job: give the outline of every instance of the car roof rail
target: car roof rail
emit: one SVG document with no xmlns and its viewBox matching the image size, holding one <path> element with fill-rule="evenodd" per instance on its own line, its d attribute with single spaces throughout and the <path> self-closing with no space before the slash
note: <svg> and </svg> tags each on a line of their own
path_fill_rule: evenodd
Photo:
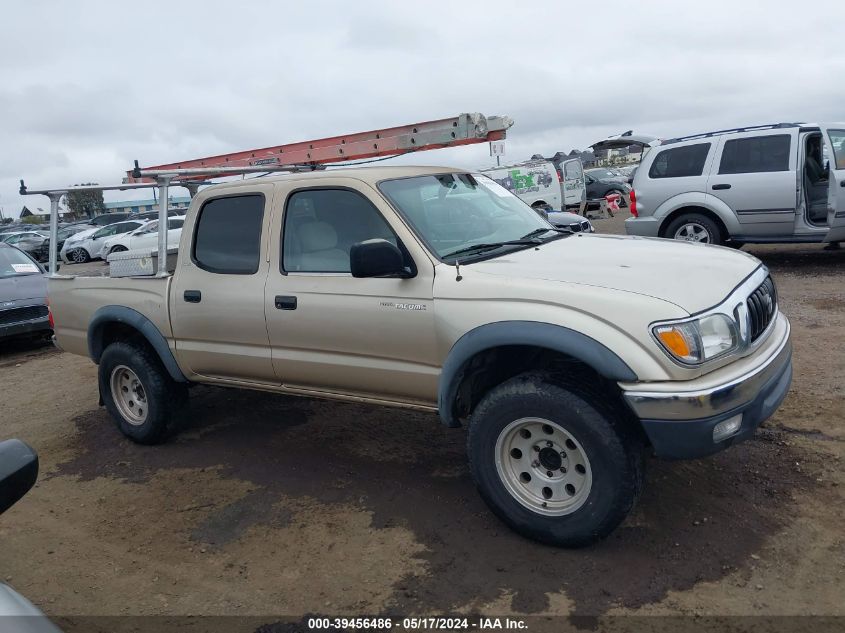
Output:
<svg viewBox="0 0 845 633">
<path fill-rule="evenodd" d="M 775 129 L 792 128 L 799 127 L 804 124 L 798 122 L 783 122 L 779 123 L 775 123 L 726 129 L 696 134 L 668 139 L 662 141 L 661 145 L 671 144 L 691 140 L 703 139 L 726 134 Z"/>
</svg>

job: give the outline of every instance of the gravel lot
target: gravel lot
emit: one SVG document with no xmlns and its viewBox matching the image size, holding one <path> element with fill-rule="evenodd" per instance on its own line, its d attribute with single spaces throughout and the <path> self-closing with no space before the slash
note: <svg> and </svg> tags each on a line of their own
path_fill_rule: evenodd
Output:
<svg viewBox="0 0 845 633">
<path fill-rule="evenodd" d="M 792 321 L 796 365 L 793 387 L 782 408 L 752 440 L 703 461 L 649 464 L 646 492 L 633 516 L 604 543 L 579 551 L 555 550 L 520 538 L 501 525 L 483 505 L 471 484 L 464 453 L 464 430 L 443 428 L 433 415 L 206 387 L 192 390 L 192 426 L 165 446 L 141 447 L 124 440 L 97 401 L 96 368 L 89 360 L 42 346 L 15 344 L 0 348 L 1 437 L 19 437 L 35 445 L 43 470 L 37 489 L 0 519 L 0 576 L 51 615 L 192 614 L 276 615 L 478 612 L 500 614 L 845 614 L 845 549 L 842 530 L 845 439 L 845 250 L 832 252 L 810 245 L 746 247 L 770 266 L 780 287 L 781 307 Z M 595 223 L 599 231 L 621 233 L 625 213 Z M 101 273 L 106 267 L 96 261 L 84 268 Z"/>
</svg>

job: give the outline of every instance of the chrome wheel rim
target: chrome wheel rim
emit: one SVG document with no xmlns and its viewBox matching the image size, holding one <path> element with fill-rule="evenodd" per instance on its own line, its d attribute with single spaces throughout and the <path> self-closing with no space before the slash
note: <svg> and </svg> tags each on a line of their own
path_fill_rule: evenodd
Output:
<svg viewBox="0 0 845 633">
<path fill-rule="evenodd" d="M 85 257 L 81 249 L 75 249 L 72 253 L 72 260 L 76 263 L 84 263 Z"/>
<path fill-rule="evenodd" d="M 507 490 L 520 504 L 536 513 L 551 516 L 561 516 L 573 513 L 583 505 L 589 496 L 592 485 L 592 473 L 589 460 L 582 446 L 571 433 L 558 424 L 542 418 L 522 418 L 511 423 L 499 434 L 495 449 L 497 473 Z"/>
<path fill-rule="evenodd" d="M 135 373 L 128 367 L 121 365 L 114 368 L 111 375 L 110 386 L 113 400 L 123 418 L 130 424 L 134 426 L 140 426 L 146 421 L 148 413 L 148 404 L 145 389 Z"/>
<path fill-rule="evenodd" d="M 702 225 L 695 222 L 690 222 L 679 227 L 674 236 L 674 239 L 693 242 L 706 243 L 711 243 L 710 235 L 706 228 Z"/>
</svg>

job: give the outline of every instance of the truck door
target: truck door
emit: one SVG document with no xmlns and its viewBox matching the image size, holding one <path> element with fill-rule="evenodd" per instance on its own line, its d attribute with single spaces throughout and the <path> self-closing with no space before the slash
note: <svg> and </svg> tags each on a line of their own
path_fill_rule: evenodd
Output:
<svg viewBox="0 0 845 633">
<path fill-rule="evenodd" d="M 581 159 L 575 159 L 565 161 L 561 164 L 562 180 L 562 189 L 564 201 L 563 211 L 568 207 L 580 207 L 582 202 L 586 200 L 586 187 Z"/>
<path fill-rule="evenodd" d="M 738 137 L 733 136 L 725 137 L 720 141 L 708 180 L 706 192 L 722 200 L 736 213 L 743 235 L 763 236 L 768 235 L 791 235 L 794 231 L 797 197 L 798 128 L 773 131 L 748 132 Z"/>
<path fill-rule="evenodd" d="M 834 242 L 845 241 L 845 124 L 834 127 L 823 128 L 823 132 L 829 165 L 829 189 L 827 222 L 829 228 L 823 242 Z"/>
<path fill-rule="evenodd" d="M 264 291 L 269 265 L 267 254 L 273 185 L 252 185 L 243 192 L 216 196 L 212 190 L 201 193 L 195 199 L 197 212 L 187 217 L 181 237 L 178 262 L 170 297 L 170 316 L 176 342 L 176 352 L 180 365 L 202 376 L 241 382 L 278 384 L 272 364 L 264 310 Z"/>
<path fill-rule="evenodd" d="M 412 399 L 428 405 L 436 402 L 438 372 L 434 332 L 433 265 L 407 228 L 374 190 L 356 179 L 339 178 L 321 179 L 319 186 L 295 189 L 295 183 L 280 183 L 277 197 L 284 198 L 281 236 L 275 230 L 274 261 L 268 279 L 265 302 L 273 363 L 279 380 L 286 387 L 303 391 L 367 396 L 381 400 Z M 379 238 L 393 242 L 414 261 L 417 273 L 414 278 L 353 278 L 350 273 L 350 247 L 357 242 Z"/>
</svg>

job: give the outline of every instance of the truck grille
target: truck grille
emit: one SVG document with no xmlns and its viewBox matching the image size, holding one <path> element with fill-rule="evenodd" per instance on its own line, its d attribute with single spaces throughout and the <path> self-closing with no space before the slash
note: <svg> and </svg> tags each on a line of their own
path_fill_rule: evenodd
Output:
<svg viewBox="0 0 845 633">
<path fill-rule="evenodd" d="M 36 319 L 48 316 L 48 309 L 46 305 L 30 306 L 14 308 L 0 311 L 0 325 L 7 325 Z"/>
<path fill-rule="evenodd" d="M 769 275 L 760 286 L 750 295 L 746 301 L 749 317 L 750 340 L 753 342 L 765 331 L 777 313 L 777 294 L 773 281 Z"/>
</svg>

